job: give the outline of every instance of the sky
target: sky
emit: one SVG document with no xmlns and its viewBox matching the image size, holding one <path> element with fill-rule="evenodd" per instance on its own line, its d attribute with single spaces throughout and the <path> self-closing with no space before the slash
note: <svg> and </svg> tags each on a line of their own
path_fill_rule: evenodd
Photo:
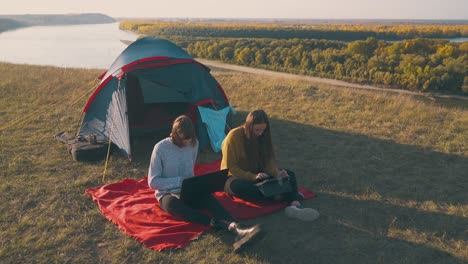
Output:
<svg viewBox="0 0 468 264">
<path fill-rule="evenodd" d="M 329 19 L 468 19 L 468 0 L 1 0 L 0 7 L 0 14 L 4 15 L 15 14 L 56 14 L 79 13 L 102 13 L 114 17 L 170 18 L 284 18 Z"/>
</svg>

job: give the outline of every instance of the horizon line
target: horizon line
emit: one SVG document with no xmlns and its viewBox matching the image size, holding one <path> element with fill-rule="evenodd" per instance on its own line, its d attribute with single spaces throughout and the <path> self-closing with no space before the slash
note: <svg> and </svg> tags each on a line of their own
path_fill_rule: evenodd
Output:
<svg viewBox="0 0 468 264">
<path fill-rule="evenodd" d="M 439 21 L 443 20 L 456 21 L 468 21 L 468 18 L 367 18 L 369 17 L 361 18 L 352 17 L 346 18 L 307 18 L 299 17 L 301 18 L 281 17 L 213 17 L 179 16 L 172 16 L 168 17 L 158 16 L 114 16 L 103 13 L 95 12 L 86 12 L 84 13 L 39 13 L 5 14 L 0 14 L 0 16 L 10 16 L 33 15 L 72 15 L 95 14 L 100 14 L 108 16 L 114 18 L 130 18 L 153 19 L 187 19 L 185 20 L 194 19 L 213 19 L 236 20 L 297 20 L 320 20 L 318 21 L 327 20 L 376 20 L 399 21 L 403 20 L 416 21 Z"/>
</svg>

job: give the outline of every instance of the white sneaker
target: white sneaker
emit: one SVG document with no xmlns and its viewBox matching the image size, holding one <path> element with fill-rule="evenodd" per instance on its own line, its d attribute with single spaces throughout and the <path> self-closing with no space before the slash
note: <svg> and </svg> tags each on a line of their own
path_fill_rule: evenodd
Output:
<svg viewBox="0 0 468 264">
<path fill-rule="evenodd" d="M 312 221 L 318 218 L 320 214 L 317 210 L 310 208 L 304 208 L 301 206 L 289 206 L 285 208 L 285 213 L 288 217 L 293 218 L 295 218 L 304 221 Z"/>
</svg>

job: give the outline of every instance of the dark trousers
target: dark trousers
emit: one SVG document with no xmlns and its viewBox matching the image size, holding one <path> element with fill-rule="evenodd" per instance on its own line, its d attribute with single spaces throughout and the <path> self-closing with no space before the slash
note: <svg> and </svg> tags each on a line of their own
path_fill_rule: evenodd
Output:
<svg viewBox="0 0 468 264">
<path fill-rule="evenodd" d="M 207 226 L 210 225 L 211 218 L 213 217 L 217 219 L 226 221 L 230 223 L 235 221 L 233 217 L 229 213 L 218 201 L 216 198 L 211 195 L 207 195 L 199 197 L 199 199 L 193 200 L 189 202 L 186 202 L 170 194 L 166 194 L 160 198 L 159 203 L 162 210 L 175 216 L 177 216 L 187 221 L 200 224 Z M 200 211 L 205 209 L 213 215 L 211 216 Z"/>
<path fill-rule="evenodd" d="M 254 182 L 233 176 L 228 178 L 225 184 L 225 192 L 231 196 L 235 196 L 244 200 L 251 201 L 257 201 L 267 199 L 274 199 L 271 197 L 266 197 L 261 193 L 259 189 L 255 184 L 257 182 Z M 287 170 L 292 188 L 292 192 L 282 194 L 279 200 L 285 201 L 289 204 L 293 201 L 300 199 L 297 192 L 297 181 L 294 172 Z"/>
</svg>

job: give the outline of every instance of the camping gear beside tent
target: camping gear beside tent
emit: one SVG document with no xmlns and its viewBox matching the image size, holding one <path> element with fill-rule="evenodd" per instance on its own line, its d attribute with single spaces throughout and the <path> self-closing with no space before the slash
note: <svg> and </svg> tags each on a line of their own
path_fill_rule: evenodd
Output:
<svg viewBox="0 0 468 264">
<path fill-rule="evenodd" d="M 77 136 L 95 135 L 99 138 L 110 139 L 130 160 L 132 156 L 132 139 L 153 134 L 158 131 L 166 130 L 168 135 L 173 121 L 177 116 L 185 114 L 191 117 L 196 126 L 201 150 L 207 146 L 209 139 L 206 128 L 200 120 L 199 113 L 197 107 L 201 106 L 212 109 L 222 109 L 230 105 L 228 100 L 220 85 L 210 73 L 209 68 L 196 61 L 186 52 L 182 48 L 167 40 L 159 38 L 143 38 L 134 42 L 125 49 L 106 72 L 101 77 L 101 83 L 92 95 L 84 109 L 85 115 Z M 229 115 L 222 126 L 232 122 Z"/>
<path fill-rule="evenodd" d="M 54 134 L 55 140 L 62 143 L 67 147 L 68 153 L 72 155 L 73 159 L 76 161 L 99 161 L 104 159 L 108 151 L 108 142 L 106 141 L 98 140 L 95 135 L 90 135 L 85 137 L 81 136 L 74 136 L 64 131 L 60 131 Z"/>
</svg>

